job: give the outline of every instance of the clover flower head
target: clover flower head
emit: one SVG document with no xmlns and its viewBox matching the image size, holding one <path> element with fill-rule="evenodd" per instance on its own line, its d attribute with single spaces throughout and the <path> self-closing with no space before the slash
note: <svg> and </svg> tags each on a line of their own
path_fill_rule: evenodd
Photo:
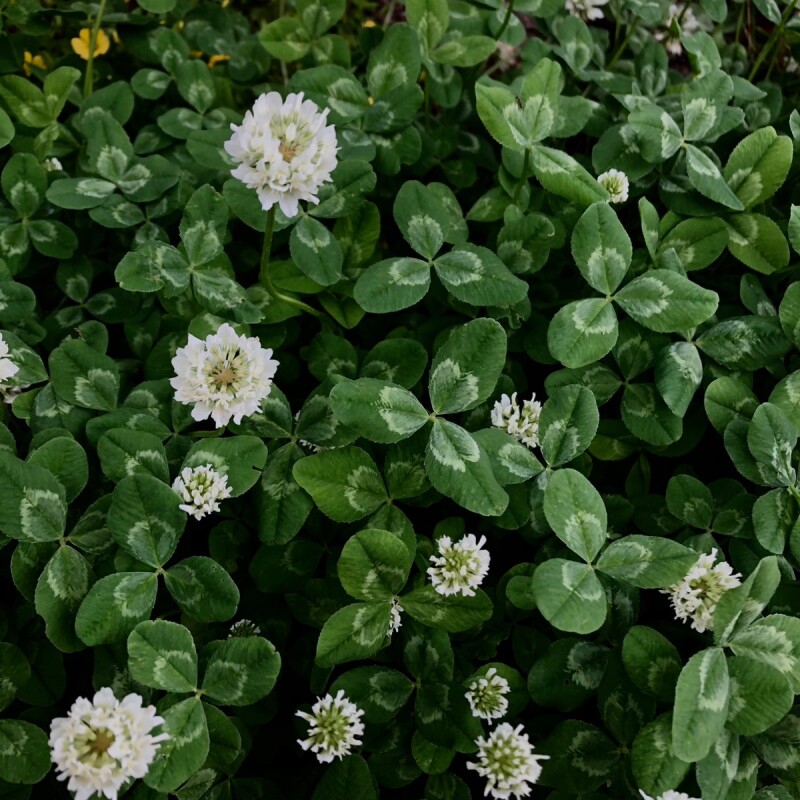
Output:
<svg viewBox="0 0 800 800">
<path fill-rule="evenodd" d="M 401 613 L 403 612 L 403 607 L 397 599 L 392 597 L 390 615 L 390 621 L 387 635 L 391 637 L 395 633 L 399 630 L 402 625 Z"/>
<path fill-rule="evenodd" d="M 647 795 L 644 791 L 640 790 L 643 800 L 699 800 L 699 799 L 690 797 L 688 794 L 673 790 L 669 790 L 655 798 Z"/>
<path fill-rule="evenodd" d="M 509 434 L 530 448 L 535 448 L 538 444 L 539 420 L 541 412 L 541 404 L 535 400 L 535 394 L 528 400 L 524 400 L 521 408 L 517 401 L 517 393 L 515 392 L 510 396 L 503 394 L 500 400 L 495 402 L 491 415 L 491 421 L 493 426 L 506 430 Z"/>
<path fill-rule="evenodd" d="M 59 159 L 55 157 L 50 157 L 45 159 L 42 165 L 46 172 L 50 172 L 63 171 L 63 167 Z"/>
<path fill-rule="evenodd" d="M 10 351 L 7 343 L 0 333 L 0 385 L 18 373 L 20 367 L 10 358 Z"/>
<path fill-rule="evenodd" d="M 322 184 L 328 181 L 337 163 L 337 140 L 334 126 L 326 125 L 328 108 L 321 112 L 314 102 L 304 98 L 303 93 L 289 93 L 284 101 L 277 91 L 258 96 L 252 109 L 247 111 L 241 125 L 231 125 L 232 135 L 224 145 L 227 152 L 238 165 L 231 174 L 257 193 L 263 209 L 268 212 L 277 203 L 285 215 L 292 217 L 297 214 L 299 201 L 319 202 L 316 192 Z"/>
<path fill-rule="evenodd" d="M 607 4 L 609 0 L 566 0 L 565 8 L 572 15 L 580 18 L 585 21 L 597 21 L 604 18 L 604 14 L 601 7 Z"/>
<path fill-rule="evenodd" d="M 227 639 L 236 638 L 243 638 L 260 635 L 261 631 L 260 627 L 250 620 L 248 619 L 242 619 L 231 625 Z"/>
<path fill-rule="evenodd" d="M 609 203 L 616 204 L 626 202 L 629 196 L 629 180 L 627 176 L 624 172 L 615 169 L 611 169 L 598 176 L 597 181 L 609 194 Z"/>
<path fill-rule="evenodd" d="M 489 570 L 490 553 L 482 548 L 487 541 L 484 535 L 478 541 L 474 534 L 468 534 L 455 543 L 447 536 L 439 537 L 437 544 L 439 555 L 431 555 L 430 560 L 433 566 L 428 568 L 427 573 L 431 578 L 432 584 L 437 592 L 442 595 L 453 595 L 474 596 L 477 588 L 481 585 Z"/>
<path fill-rule="evenodd" d="M 310 713 L 299 711 L 295 714 L 309 723 L 308 738 L 298 741 L 303 750 L 312 750 L 320 763 L 330 763 L 336 758 L 342 758 L 350 753 L 353 746 L 358 746 L 362 743 L 358 737 L 364 733 L 364 726 L 361 720 L 364 712 L 348 699 L 343 690 L 339 690 L 334 698 L 331 694 L 318 698 Z"/>
<path fill-rule="evenodd" d="M 231 490 L 227 482 L 227 476 L 215 470 L 211 464 L 184 468 L 172 484 L 173 489 L 183 501 L 179 508 L 197 519 L 220 510 L 219 502 L 231 496 Z"/>
<path fill-rule="evenodd" d="M 80 696 L 73 704 L 66 717 L 52 719 L 49 741 L 52 760 L 56 766 L 59 780 L 68 780 L 67 788 L 75 794 L 75 800 L 86 800 L 96 794 L 109 800 L 117 800 L 119 790 L 131 780 L 144 777 L 155 758 L 161 742 L 170 738 L 167 733 L 151 734 L 152 730 L 164 722 L 163 718 L 156 715 L 155 706 L 142 706 L 142 696 L 130 693 L 119 702 L 109 687 L 99 689 L 91 701 Z"/>
<path fill-rule="evenodd" d="M 741 585 L 741 575 L 733 572 L 732 567 L 725 560 L 715 565 L 717 551 L 715 547 L 710 554 L 702 554 L 683 579 L 679 582 L 659 591 L 669 595 L 676 618 L 684 621 L 692 619 L 691 627 L 701 633 L 713 629 L 713 620 L 714 612 L 721 597 L 727 591 Z"/>
<path fill-rule="evenodd" d="M 486 778 L 487 782 L 484 794 L 499 800 L 527 797 L 531 792 L 530 786 L 536 784 L 542 772 L 542 767 L 539 761 L 550 757 L 543 755 L 536 755 L 522 724 L 515 728 L 508 723 L 501 723 L 485 738 L 481 737 L 475 742 L 478 747 L 477 762 L 467 762 L 467 768 L 477 771 L 480 776 Z"/>
<path fill-rule="evenodd" d="M 684 50 L 681 40 L 681 35 L 689 35 L 699 32 L 702 27 L 690 4 L 682 3 L 671 3 L 662 29 L 655 31 L 655 38 L 663 43 L 668 53 L 673 56 L 680 56 Z"/>
<path fill-rule="evenodd" d="M 510 690 L 509 682 L 497 673 L 496 669 L 492 667 L 482 676 L 472 681 L 465 696 L 469 703 L 473 716 L 489 721 L 502 718 L 508 711 L 508 700 L 506 696 Z"/>
<path fill-rule="evenodd" d="M 169 381 L 175 390 L 175 400 L 185 404 L 193 404 L 192 417 L 199 422 L 212 417 L 217 428 L 225 426 L 232 418 L 237 425 L 244 418 L 259 411 L 261 403 L 269 394 L 279 362 L 272 358 L 273 350 L 262 348 L 258 338 L 238 335 L 229 323 L 225 323 L 214 333 L 202 340 L 190 334 L 187 346 L 178 349 L 172 363 L 176 375 Z"/>
</svg>

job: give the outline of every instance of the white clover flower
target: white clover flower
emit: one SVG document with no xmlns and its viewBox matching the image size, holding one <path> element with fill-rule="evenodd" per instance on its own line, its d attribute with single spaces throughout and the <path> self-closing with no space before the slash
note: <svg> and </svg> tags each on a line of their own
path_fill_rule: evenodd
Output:
<svg viewBox="0 0 800 800">
<path fill-rule="evenodd" d="M 361 741 L 358 737 L 364 733 L 364 726 L 360 718 L 365 713 L 346 697 L 343 690 L 339 690 L 335 697 L 329 694 L 322 698 L 318 698 L 310 713 L 299 711 L 295 714 L 309 723 L 308 737 L 304 740 L 297 740 L 303 750 L 310 750 L 315 753 L 319 762 L 330 763 L 336 758 L 342 758 L 350 753 L 352 747 L 361 745 Z"/>
<path fill-rule="evenodd" d="M 248 619 L 242 619 L 231 625 L 227 639 L 236 638 L 243 638 L 251 636 L 258 636 L 261 632 L 260 627 Z"/>
<path fill-rule="evenodd" d="M 625 173 L 615 169 L 611 169 L 598 176 L 597 181 L 609 194 L 609 203 L 616 204 L 626 202 L 629 196 L 629 179 Z"/>
<path fill-rule="evenodd" d="M 153 736 L 150 732 L 165 721 L 156 715 L 154 706 L 143 707 L 140 694 L 128 694 L 119 702 L 107 686 L 96 693 L 92 701 L 79 697 L 73 704 L 66 717 L 52 720 L 49 742 L 52 760 L 56 766 L 59 780 L 68 780 L 67 788 L 75 794 L 75 800 L 86 800 L 96 794 L 109 800 L 116 800 L 119 791 L 128 781 L 144 777 L 156 755 L 160 742 L 170 738 L 166 732 Z"/>
<path fill-rule="evenodd" d="M 482 549 L 487 540 L 484 535 L 477 541 L 474 534 L 468 534 L 454 544 L 448 535 L 438 539 L 437 546 L 440 556 L 433 555 L 429 558 L 433 566 L 428 568 L 427 573 L 431 578 L 432 584 L 438 593 L 445 596 L 459 594 L 466 596 L 473 596 L 489 571 L 490 553 Z"/>
<path fill-rule="evenodd" d="M 647 795 L 644 791 L 640 790 L 643 800 L 699 800 L 699 799 L 690 797 L 688 794 L 671 790 L 669 790 L 655 798 Z"/>
<path fill-rule="evenodd" d="M 690 35 L 700 31 L 702 26 L 688 3 L 671 3 L 662 30 L 655 31 L 655 38 L 663 43 L 668 53 L 674 56 L 681 56 L 683 48 L 680 38 L 681 34 Z"/>
<path fill-rule="evenodd" d="M 207 515 L 220 510 L 219 501 L 231 497 L 231 490 L 227 482 L 227 476 L 216 471 L 210 463 L 192 468 L 186 466 L 172 484 L 172 488 L 183 501 L 179 508 L 197 519 L 201 519 Z"/>
<path fill-rule="evenodd" d="M 521 409 L 517 401 L 517 394 L 515 391 L 510 398 L 505 394 L 501 395 L 501 400 L 496 402 L 491 413 L 491 421 L 493 426 L 506 430 L 512 436 L 530 448 L 535 448 L 538 444 L 539 419 L 541 412 L 541 404 L 535 400 L 535 394 L 532 395 L 530 400 L 525 400 Z"/>
<path fill-rule="evenodd" d="M 8 345 L 0 333 L 0 384 L 13 377 L 19 370 L 19 368 L 10 357 L 10 353 Z"/>
<path fill-rule="evenodd" d="M 607 4 L 610 0 L 566 0 L 565 8 L 571 15 L 576 16 L 586 21 L 596 21 L 604 18 L 604 14 L 601 7 Z"/>
<path fill-rule="evenodd" d="M 51 157 L 44 160 L 43 164 L 43 168 L 48 172 L 63 171 L 63 167 L 59 159 L 55 157 Z"/>
<path fill-rule="evenodd" d="M 514 728 L 508 723 L 502 723 L 485 738 L 481 737 L 475 742 L 478 747 L 477 762 L 467 762 L 467 768 L 477 771 L 480 776 L 487 778 L 487 782 L 484 795 L 490 795 L 498 800 L 526 797 L 530 794 L 530 785 L 536 784 L 542 772 L 542 767 L 538 762 L 550 757 L 545 755 L 536 755 L 522 724 Z"/>
<path fill-rule="evenodd" d="M 401 613 L 405 610 L 396 598 L 392 598 L 390 614 L 390 621 L 387 635 L 391 637 L 395 633 L 399 630 L 402 625 Z"/>
<path fill-rule="evenodd" d="M 508 681 L 497 673 L 496 669 L 492 666 L 484 675 L 472 681 L 465 696 L 470 705 L 473 716 L 489 721 L 502 718 L 508 711 L 508 700 L 506 696 L 510 691 L 510 687 Z"/>
<path fill-rule="evenodd" d="M 193 419 L 200 421 L 212 418 L 219 429 L 232 419 L 238 425 L 244 417 L 258 412 L 262 401 L 269 395 L 279 362 L 271 358 L 273 350 L 262 348 L 258 337 L 239 336 L 228 323 L 224 323 L 216 332 L 202 340 L 190 334 L 188 344 L 178 349 L 172 363 L 176 376 L 169 381 L 176 391 L 174 399 L 185 404 L 195 404 L 191 414 Z"/>
<path fill-rule="evenodd" d="M 740 574 L 734 574 L 731 566 L 725 561 L 715 565 L 717 550 L 715 547 L 710 554 L 702 554 L 681 582 L 659 591 L 671 595 L 671 602 L 676 618 L 684 621 L 688 619 L 692 620 L 691 627 L 701 633 L 713 629 L 713 615 L 720 598 L 727 591 L 741 585 Z"/>
<path fill-rule="evenodd" d="M 268 212 L 277 203 L 285 215 L 292 217 L 298 214 L 298 201 L 320 202 L 316 194 L 321 184 L 327 182 L 337 163 L 337 140 L 334 126 L 326 124 L 328 108 L 321 112 L 316 104 L 310 100 L 304 100 L 303 94 L 289 94 L 284 101 L 278 92 L 271 92 L 257 97 L 252 109 L 246 113 L 241 126 L 231 125 L 232 136 L 225 144 L 225 150 L 239 165 L 230 173 L 249 187 L 256 190 L 263 209 Z"/>
</svg>

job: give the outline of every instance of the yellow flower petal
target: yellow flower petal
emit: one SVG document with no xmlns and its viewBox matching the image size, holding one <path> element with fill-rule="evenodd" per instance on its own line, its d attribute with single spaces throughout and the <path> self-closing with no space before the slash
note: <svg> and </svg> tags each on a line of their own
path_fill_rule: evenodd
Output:
<svg viewBox="0 0 800 800">
<path fill-rule="evenodd" d="M 227 54 L 215 54 L 210 57 L 208 63 L 209 68 L 214 68 L 217 64 L 229 61 L 231 56 Z"/>
<path fill-rule="evenodd" d="M 45 61 L 42 55 L 38 55 L 34 56 L 30 51 L 25 51 L 24 54 L 23 65 L 23 69 L 26 75 L 30 76 L 32 74 L 31 65 L 41 70 L 45 70 L 47 66 Z"/>
<path fill-rule="evenodd" d="M 71 39 L 72 50 L 82 59 L 88 60 L 89 56 L 89 47 L 91 39 L 91 29 L 87 28 L 82 28 L 78 36 Z M 99 29 L 95 43 L 94 56 L 102 55 L 108 52 L 110 45 L 110 39 L 104 31 Z"/>
</svg>

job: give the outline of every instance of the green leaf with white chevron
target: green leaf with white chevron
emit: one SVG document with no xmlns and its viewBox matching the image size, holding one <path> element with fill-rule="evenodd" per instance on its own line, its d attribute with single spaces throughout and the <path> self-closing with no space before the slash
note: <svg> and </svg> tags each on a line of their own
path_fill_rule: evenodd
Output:
<svg viewBox="0 0 800 800">
<path fill-rule="evenodd" d="M 625 312 L 641 325 L 657 332 L 676 332 L 695 327 L 710 318 L 716 311 L 719 301 L 717 294 L 698 285 L 671 270 L 655 269 L 640 275 L 616 293 L 614 299 Z"/>
<path fill-rule="evenodd" d="M 384 482 L 374 462 L 366 452 L 354 446 L 348 446 L 310 456 L 299 461 L 294 465 L 293 474 L 299 485 L 309 493 L 321 511 L 339 523 L 355 521 L 373 512 L 387 500 Z"/>
<path fill-rule="evenodd" d="M 592 562 L 602 547 L 607 537 L 607 513 L 602 498 L 592 484 L 580 473 L 571 469 L 560 469 L 552 474 L 547 484 L 544 497 L 544 512 L 548 522 L 558 537 L 575 553 L 588 562 Z"/>
<path fill-rule="evenodd" d="M 596 401 L 591 391 L 584 387 L 576 385 L 568 385 L 552 391 L 542 408 L 539 423 L 539 437 L 542 454 L 550 467 L 557 467 L 572 461 L 589 447 L 597 431 L 599 423 L 599 414 Z"/>
<path fill-rule="evenodd" d="M 494 389 L 505 362 L 507 345 L 505 332 L 499 323 L 489 318 L 480 318 L 467 323 L 454 329 L 436 353 L 431 366 L 428 387 L 434 412 L 438 414 L 454 413 L 471 409 L 487 399 Z"/>
<path fill-rule="evenodd" d="M 293 262 L 306 276 L 321 286 L 331 286 L 342 278 L 343 254 L 340 244 L 325 225 L 310 217 L 306 216 L 301 218 L 291 231 L 289 244 Z"/>
<path fill-rule="evenodd" d="M 588 206 L 595 202 L 608 200 L 608 192 L 574 159 L 563 151 L 536 144 L 531 149 L 531 166 L 536 177 L 544 189 L 554 194 L 580 206 Z"/>
<path fill-rule="evenodd" d="M 216 622 L 227 621 L 233 617 L 238 607 L 240 595 L 237 585 L 224 567 L 214 559 L 203 556 L 190 556 L 170 567 L 164 574 L 166 586 L 181 611 L 199 622 Z"/>
<path fill-rule="evenodd" d="M 28 542 L 43 542 L 58 540 L 65 532 L 67 508 L 64 488 L 52 473 L 40 466 L 24 462 L 9 452 L 0 451 L 0 531 L 13 538 Z"/>
<path fill-rule="evenodd" d="M 456 299 L 474 306 L 508 306 L 519 302 L 527 296 L 528 284 L 513 275 L 496 254 L 487 248 L 464 244 L 437 258 L 434 262 L 434 268 L 439 278 L 445 287 Z"/>
<path fill-rule="evenodd" d="M 455 595 L 445 596 L 438 593 L 431 584 L 427 584 L 403 596 L 400 601 L 403 608 L 411 617 L 428 626 L 451 633 L 461 632 L 477 626 L 489 619 L 492 614 L 492 604 L 486 593 L 479 589 L 471 596 Z"/>
<path fill-rule="evenodd" d="M 108 530 L 115 542 L 126 552 L 139 561 L 155 569 L 164 565 L 174 553 L 186 523 L 186 514 L 179 508 L 180 498 L 168 485 L 147 474 L 139 473 L 123 479 L 115 487 L 108 516 Z"/>
<path fill-rule="evenodd" d="M 666 587 L 681 581 L 700 556 L 689 548 L 674 541 L 663 537 L 633 534 L 622 538 L 610 544 L 602 554 L 597 563 L 597 569 L 615 579 L 627 582 L 639 588 L 652 589 Z"/>
<path fill-rule="evenodd" d="M 196 697 L 190 697 L 162 711 L 161 715 L 165 719 L 160 729 L 170 737 L 159 745 L 158 757 L 151 765 L 143 780 L 146 785 L 155 790 L 164 793 L 172 793 L 200 769 L 206 761 L 210 746 L 209 732 L 202 702 Z"/>
<path fill-rule="evenodd" d="M 371 378 L 361 378 L 354 381 L 343 381 L 334 386 L 330 395 L 334 414 L 345 425 L 357 426 L 361 436 L 372 441 L 384 443 L 394 443 L 410 436 L 426 424 L 430 416 L 428 412 L 410 391 L 396 384 Z"/>
<path fill-rule="evenodd" d="M 198 686 L 198 666 L 197 653 L 191 632 L 185 627 L 176 623 L 164 620 L 143 621 L 136 626 L 127 638 L 128 668 L 132 677 L 140 683 L 151 688 L 172 692 L 193 692 Z"/>
<path fill-rule="evenodd" d="M 75 632 L 75 616 L 80 605 L 89 590 L 94 577 L 89 563 L 84 556 L 70 546 L 64 545 L 58 548 L 45 567 L 37 583 L 34 600 L 36 611 L 45 620 L 47 637 L 61 652 L 74 652 L 86 647 Z"/>
<path fill-rule="evenodd" d="M 690 763 L 703 759 L 722 733 L 727 718 L 730 692 L 730 679 L 724 652 L 719 648 L 708 648 L 694 655 L 683 668 L 677 682 L 672 727 L 672 744 L 675 754 L 683 760 Z"/>
<path fill-rule="evenodd" d="M 352 604 L 341 608 L 328 618 L 323 627 L 318 640 L 315 660 L 320 667 L 328 667 L 371 656 L 380 649 L 387 637 L 390 623 L 391 602 L 386 600 Z"/>
<path fill-rule="evenodd" d="M 211 699 L 224 705 L 237 706 L 251 705 L 267 696 L 275 686 L 281 666 L 281 657 L 271 642 L 260 636 L 233 637 L 223 641 L 215 641 L 203 647 L 202 658 L 204 665 L 202 691 Z"/>
<path fill-rule="evenodd" d="M 438 417 L 434 422 L 425 455 L 425 468 L 432 486 L 467 510 L 486 516 L 500 516 L 505 510 L 509 501 L 508 495 L 494 477 L 489 458 L 472 436 L 465 429 Z"/>
<path fill-rule="evenodd" d="M 117 405 L 120 382 L 119 372 L 116 362 L 105 354 L 99 352 L 81 340 L 69 340 L 64 342 L 50 354 L 49 368 L 54 389 L 61 398 L 80 407 L 110 412 Z"/>
<path fill-rule="evenodd" d="M 550 354 L 567 368 L 579 368 L 597 361 L 610 352 L 617 340 L 619 331 L 617 318 L 611 301 L 604 298 L 592 298 L 570 302 L 562 307 L 550 321 L 547 336 L 547 342 Z"/>
<path fill-rule="evenodd" d="M 426 259 L 434 258 L 444 243 L 450 227 L 450 219 L 447 211 L 439 197 L 427 187 L 418 181 L 408 181 L 400 188 L 395 200 L 393 210 L 395 221 L 402 234 L 412 249 Z"/>
<path fill-rule="evenodd" d="M 184 459 L 180 469 L 209 465 L 215 470 L 226 477 L 232 498 L 242 495 L 258 482 L 267 458 L 267 449 L 262 439 L 256 436 L 239 435 L 216 439 L 202 440 L 193 445 Z"/>
<path fill-rule="evenodd" d="M 692 186 L 702 195 L 734 211 L 740 211 L 744 209 L 744 205 L 729 187 L 715 163 L 707 154 L 697 147 L 687 143 L 685 147 L 687 173 Z"/>
<path fill-rule="evenodd" d="M 753 132 L 740 141 L 732 151 L 724 168 L 723 175 L 728 184 L 746 208 L 760 204 L 773 195 L 785 181 L 792 163 L 793 149 L 791 140 L 788 136 L 778 135 L 773 127 L 768 126 Z"/>
<path fill-rule="evenodd" d="M 149 618 L 155 603 L 158 583 L 156 574 L 148 572 L 120 572 L 100 578 L 92 587 L 82 602 L 75 619 L 76 633 L 85 644 L 95 646 L 124 640 L 138 623 Z"/>
<path fill-rule="evenodd" d="M 599 629 L 604 623 L 607 613 L 607 602 L 605 592 L 592 566 L 559 558 L 543 561 L 534 571 L 532 586 L 538 609 L 549 623 L 558 630 L 583 634 L 591 633 Z"/>
<path fill-rule="evenodd" d="M 360 275 L 356 283 L 353 296 L 362 309 L 371 313 L 387 313 L 402 310 L 419 302 L 427 293 L 430 287 L 430 274 L 431 268 L 429 262 L 414 258 L 403 257 L 386 259 L 370 266 Z"/>
<path fill-rule="evenodd" d="M 383 600 L 390 599 L 401 591 L 408 579 L 412 561 L 412 555 L 399 537 L 388 531 L 373 529 L 366 529 L 349 538 L 343 547 L 337 566 L 337 570 L 342 586 L 349 595 L 358 600 Z"/>
<path fill-rule="evenodd" d="M 615 292 L 628 270 L 632 256 L 632 247 L 630 239 L 619 219 L 608 203 L 598 202 L 586 209 L 577 222 L 573 231 L 571 242 L 572 255 L 585 280 L 597 291 L 607 295 Z"/>
</svg>

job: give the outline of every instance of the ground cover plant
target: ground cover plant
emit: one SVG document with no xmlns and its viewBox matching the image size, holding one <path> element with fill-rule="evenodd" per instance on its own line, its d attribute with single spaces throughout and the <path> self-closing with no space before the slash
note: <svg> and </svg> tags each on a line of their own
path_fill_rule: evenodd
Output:
<svg viewBox="0 0 800 800">
<path fill-rule="evenodd" d="M 797 440 L 800 433 L 800 112 L 800 23 L 795 0 L 565 0 L 133 0 L 0 2 L 0 463 L 0 798 L 419 800 L 511 799 L 784 800 L 800 797 L 800 538 Z"/>
</svg>

